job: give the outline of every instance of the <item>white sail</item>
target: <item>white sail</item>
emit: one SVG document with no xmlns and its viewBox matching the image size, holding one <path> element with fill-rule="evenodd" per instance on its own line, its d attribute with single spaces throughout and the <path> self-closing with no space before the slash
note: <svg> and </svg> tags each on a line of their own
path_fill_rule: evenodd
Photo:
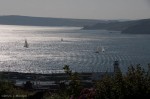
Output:
<svg viewBox="0 0 150 99">
<path fill-rule="evenodd" d="M 102 52 L 105 52 L 105 50 L 103 46 L 102 48 Z"/>
</svg>

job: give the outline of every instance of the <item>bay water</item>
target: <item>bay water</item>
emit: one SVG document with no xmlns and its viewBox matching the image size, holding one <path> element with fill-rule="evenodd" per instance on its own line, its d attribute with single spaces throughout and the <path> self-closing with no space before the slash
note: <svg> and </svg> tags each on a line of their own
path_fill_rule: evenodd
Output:
<svg viewBox="0 0 150 99">
<path fill-rule="evenodd" d="M 0 25 L 0 71 L 10 71 L 14 72 L 33 73 L 58 73 L 63 72 L 63 65 L 69 65 L 72 70 L 78 72 L 98 72 L 113 71 L 113 62 L 117 60 L 122 71 L 126 73 L 128 66 L 133 65 L 141 64 L 143 68 L 147 69 L 147 64 L 150 63 L 150 35 L 146 34 L 123 34 L 118 31 L 96 30 L 82 30 L 81 27 L 49 27 L 27 26 L 3 25 Z M 94 53 L 98 50 L 96 49 L 104 47 L 104 51 L 99 51 L 98 53 Z M 27 40 L 29 47 L 27 48 L 24 47 L 25 40 Z"/>
</svg>

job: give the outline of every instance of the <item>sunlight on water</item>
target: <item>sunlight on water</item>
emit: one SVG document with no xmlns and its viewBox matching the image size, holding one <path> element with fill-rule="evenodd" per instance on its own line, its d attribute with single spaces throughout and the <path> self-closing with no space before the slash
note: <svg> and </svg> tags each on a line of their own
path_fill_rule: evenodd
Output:
<svg viewBox="0 0 150 99">
<path fill-rule="evenodd" d="M 108 71 L 113 71 L 113 63 L 116 59 L 120 62 L 120 66 L 122 71 L 126 71 L 128 66 L 131 64 L 143 64 L 143 67 L 146 68 L 146 64 L 150 63 L 150 48 L 149 44 L 150 40 L 150 35 L 131 35 L 121 34 L 118 32 L 111 33 L 105 30 L 81 30 L 80 31 L 81 27 L 47 27 L 25 26 L 20 26 L 0 25 L 0 71 L 8 71 L 23 72 L 46 73 L 59 72 L 63 72 L 62 69 L 65 64 L 69 65 L 73 71 L 84 72 L 96 72 L 110 70 Z M 104 47 L 105 51 L 103 52 L 95 53 L 98 47 L 102 47 L 100 46 Z M 26 38 L 29 45 L 30 46 L 25 49 L 24 44 Z"/>
<path fill-rule="evenodd" d="M 53 27 L 39 26 L 27 26 L 13 25 L 0 25 L 0 30 L 11 31 L 19 31 L 23 30 L 21 31 L 32 30 L 42 30 L 46 31 L 47 30 L 52 31 L 56 31 L 69 30 L 81 29 L 81 27 L 68 27 L 70 28 L 66 27 Z"/>
</svg>

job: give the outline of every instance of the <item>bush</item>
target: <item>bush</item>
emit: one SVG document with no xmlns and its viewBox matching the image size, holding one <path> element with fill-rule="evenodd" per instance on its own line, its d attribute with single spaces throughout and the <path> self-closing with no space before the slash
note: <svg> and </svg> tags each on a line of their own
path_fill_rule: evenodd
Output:
<svg viewBox="0 0 150 99">
<path fill-rule="evenodd" d="M 22 99 L 23 99 L 27 97 L 28 94 L 29 93 L 21 89 L 16 89 L 12 83 L 7 81 L 0 81 L 0 99 L 4 98 L 5 99 L 19 99 L 17 98 Z"/>
</svg>

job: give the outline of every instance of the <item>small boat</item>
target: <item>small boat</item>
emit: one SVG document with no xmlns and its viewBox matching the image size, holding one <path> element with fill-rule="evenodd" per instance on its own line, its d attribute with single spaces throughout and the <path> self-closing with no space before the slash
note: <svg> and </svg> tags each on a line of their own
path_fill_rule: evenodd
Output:
<svg viewBox="0 0 150 99">
<path fill-rule="evenodd" d="M 98 46 L 97 49 L 95 52 L 95 53 L 99 53 L 100 52 L 100 48 Z"/>
<path fill-rule="evenodd" d="M 24 47 L 28 48 L 29 46 L 29 45 L 26 39 L 25 40 Z"/>
<path fill-rule="evenodd" d="M 63 38 L 61 38 L 61 41 L 63 41 Z"/>
</svg>

